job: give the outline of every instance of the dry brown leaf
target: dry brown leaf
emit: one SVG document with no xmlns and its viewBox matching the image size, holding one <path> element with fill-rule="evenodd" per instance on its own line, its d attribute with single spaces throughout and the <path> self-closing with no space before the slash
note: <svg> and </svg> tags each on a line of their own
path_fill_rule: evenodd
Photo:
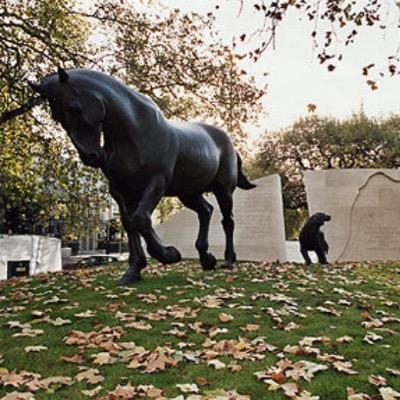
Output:
<svg viewBox="0 0 400 400">
<path fill-rule="evenodd" d="M 380 395 L 381 395 L 383 400 L 395 400 L 399 398 L 400 398 L 400 393 L 394 390 L 393 388 L 389 387 L 383 387 L 379 389 Z"/>
<path fill-rule="evenodd" d="M 222 323 L 226 323 L 231 321 L 235 318 L 232 315 L 224 313 L 220 313 L 222 314 L 219 314 L 219 319 Z"/>
<path fill-rule="evenodd" d="M 359 373 L 358 372 L 353 370 L 352 369 L 352 363 L 348 361 L 334 361 L 333 364 L 334 368 L 340 372 L 344 372 L 350 375 L 354 375 Z"/>
<path fill-rule="evenodd" d="M 163 390 L 159 389 L 155 387 L 150 387 L 146 389 L 145 394 L 147 398 L 153 398 L 157 399 L 162 400 L 162 396 Z"/>
<path fill-rule="evenodd" d="M 103 381 L 104 377 L 100 374 L 98 370 L 93 368 L 89 368 L 82 371 L 78 373 L 75 377 L 75 379 L 79 382 L 83 381 L 84 380 L 91 384 L 97 384 Z"/>
<path fill-rule="evenodd" d="M 54 320 L 48 318 L 44 320 L 45 322 L 49 323 L 54 326 L 61 326 L 69 324 L 71 324 L 71 320 L 67 319 L 64 319 L 60 317 L 58 317 Z"/>
<path fill-rule="evenodd" d="M 272 380 L 273 380 L 279 384 L 281 384 L 285 382 L 286 381 L 286 377 L 283 373 L 278 371 L 274 371 L 269 374 Z"/>
<path fill-rule="evenodd" d="M 35 398 L 33 394 L 29 392 L 17 392 L 15 391 L 7 394 L 3 397 L 0 400 L 35 400 Z"/>
<path fill-rule="evenodd" d="M 88 309 L 84 312 L 73 314 L 76 316 L 74 317 L 83 318 L 92 318 L 96 316 L 96 312 L 93 311 L 89 309 Z"/>
<path fill-rule="evenodd" d="M 43 330 L 39 329 L 24 328 L 20 333 L 16 333 L 11 336 L 14 337 L 35 337 L 43 334 L 44 332 Z"/>
<path fill-rule="evenodd" d="M 45 346 L 39 345 L 35 346 L 28 346 L 24 349 L 26 353 L 35 352 L 40 352 L 48 350 L 49 349 Z"/>
<path fill-rule="evenodd" d="M 98 386 L 90 390 L 82 390 L 81 392 L 85 395 L 90 397 L 94 397 L 95 396 L 102 390 L 102 386 Z"/>
<path fill-rule="evenodd" d="M 353 388 L 349 387 L 347 389 L 347 400 L 369 400 L 372 398 L 368 395 L 363 393 L 355 393 Z"/>
<path fill-rule="evenodd" d="M 375 386 L 378 387 L 382 386 L 386 386 L 387 384 L 387 382 L 385 378 L 379 375 L 370 375 L 368 378 L 369 383 L 370 383 Z"/>
<path fill-rule="evenodd" d="M 169 356 L 170 351 L 165 348 L 159 347 L 149 355 L 143 364 L 145 368 L 143 369 L 147 373 L 151 373 L 162 370 L 165 370 L 167 366 L 176 366 L 177 362 Z"/>
<path fill-rule="evenodd" d="M 223 303 L 223 302 L 220 298 L 213 296 L 207 296 L 205 299 L 204 307 L 212 309 L 215 308 L 220 308 Z"/>
<path fill-rule="evenodd" d="M 338 338 L 335 340 L 339 343 L 349 343 L 353 341 L 354 339 L 350 336 L 345 336 Z"/>
<path fill-rule="evenodd" d="M 294 397 L 293 399 L 296 400 L 318 400 L 321 398 L 318 396 L 312 395 L 311 393 L 305 390 L 301 392 L 300 395 Z"/>
<path fill-rule="evenodd" d="M 139 321 L 137 322 L 133 322 L 125 325 L 126 328 L 132 328 L 137 330 L 148 331 L 152 329 L 152 325 L 147 323 L 144 321 Z"/>
<path fill-rule="evenodd" d="M 63 356 L 62 359 L 63 360 L 67 362 L 79 364 L 82 364 L 85 360 L 84 356 L 81 354 L 75 354 L 69 357 L 65 356 Z"/>
<path fill-rule="evenodd" d="M 202 386 L 206 385 L 208 384 L 208 380 L 204 377 L 196 377 L 195 382 L 197 385 Z"/>
<path fill-rule="evenodd" d="M 93 358 L 93 362 L 94 364 L 103 365 L 110 364 L 114 364 L 119 361 L 118 360 L 117 358 L 111 356 L 111 354 L 107 352 L 103 352 L 99 353 L 91 355 L 91 358 Z"/>
<path fill-rule="evenodd" d="M 397 369 L 387 368 L 386 367 L 386 371 L 390 372 L 392 375 L 396 376 L 400 376 L 400 370 Z"/>
<path fill-rule="evenodd" d="M 13 371 L 3 375 L 0 375 L 0 385 L 4 386 L 4 387 L 8 386 L 12 386 L 16 388 L 17 388 L 23 385 L 30 380 L 36 375 L 25 371 L 18 373 L 14 371 Z"/>
<path fill-rule="evenodd" d="M 213 359 L 215 360 L 211 360 L 207 361 L 207 365 L 212 366 L 217 370 L 224 369 L 226 366 L 226 364 L 217 359 Z"/>
<path fill-rule="evenodd" d="M 233 362 L 233 363 L 228 364 L 227 367 L 228 370 L 234 373 L 236 373 L 240 372 L 243 368 L 241 365 Z"/>
<path fill-rule="evenodd" d="M 243 331 L 249 332 L 253 332 L 257 331 L 260 327 L 259 325 L 255 324 L 247 324 L 246 326 L 239 328 Z"/>
<path fill-rule="evenodd" d="M 199 389 L 197 385 L 195 384 L 191 384 L 187 383 L 189 384 L 179 384 L 175 385 L 180 389 L 181 392 L 186 393 L 199 393 Z"/>
<path fill-rule="evenodd" d="M 69 385 L 73 382 L 71 377 L 61 376 L 54 376 L 56 377 L 52 377 L 46 378 L 40 381 L 40 387 L 45 390 L 47 390 L 53 385 Z"/>
<path fill-rule="evenodd" d="M 280 388 L 284 390 L 285 395 L 292 398 L 293 397 L 299 392 L 299 388 L 297 384 L 295 383 L 285 383 L 280 386 Z"/>
<path fill-rule="evenodd" d="M 136 388 L 132 386 L 129 382 L 128 384 L 124 386 L 119 385 L 114 389 L 115 390 L 110 392 L 107 394 L 111 396 L 106 399 L 111 399 L 115 397 L 118 398 L 129 399 L 134 399 L 137 392 Z M 113 396 L 115 396 L 114 397 L 110 397 Z"/>
</svg>

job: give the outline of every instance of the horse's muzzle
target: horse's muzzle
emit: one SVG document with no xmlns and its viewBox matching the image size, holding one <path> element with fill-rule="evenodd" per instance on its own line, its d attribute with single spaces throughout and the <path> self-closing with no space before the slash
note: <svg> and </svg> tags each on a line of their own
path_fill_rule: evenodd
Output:
<svg viewBox="0 0 400 400">
<path fill-rule="evenodd" d="M 81 159 L 84 164 L 91 167 L 98 168 L 102 166 L 103 164 L 103 157 L 100 155 L 96 153 L 81 154 L 81 152 L 79 155 Z"/>
</svg>

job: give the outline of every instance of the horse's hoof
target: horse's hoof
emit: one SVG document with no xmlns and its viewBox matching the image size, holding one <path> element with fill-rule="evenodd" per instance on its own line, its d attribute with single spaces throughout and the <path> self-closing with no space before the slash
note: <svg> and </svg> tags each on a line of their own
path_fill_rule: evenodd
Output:
<svg viewBox="0 0 400 400">
<path fill-rule="evenodd" d="M 215 270 L 215 267 L 217 263 L 217 261 L 213 254 L 209 253 L 205 253 L 207 254 L 201 256 L 200 258 L 200 262 L 203 269 L 204 270 Z"/>
<path fill-rule="evenodd" d="M 177 263 L 178 262 L 182 260 L 182 257 L 180 253 L 176 248 L 172 246 L 168 246 L 167 248 L 166 246 L 166 253 L 164 257 L 164 263 L 169 264 Z"/>
<path fill-rule="evenodd" d="M 141 280 L 140 274 L 135 274 L 129 273 L 131 274 L 124 274 L 117 284 L 120 286 L 124 286 L 135 283 Z"/>
<path fill-rule="evenodd" d="M 222 269 L 225 269 L 230 270 L 234 268 L 234 262 L 226 260 L 225 260 L 223 264 L 221 266 Z"/>
<path fill-rule="evenodd" d="M 163 264 L 171 264 L 179 262 L 182 258 L 180 253 L 176 248 L 172 246 L 167 246 L 169 247 L 149 247 L 147 248 L 149 255 Z"/>
</svg>

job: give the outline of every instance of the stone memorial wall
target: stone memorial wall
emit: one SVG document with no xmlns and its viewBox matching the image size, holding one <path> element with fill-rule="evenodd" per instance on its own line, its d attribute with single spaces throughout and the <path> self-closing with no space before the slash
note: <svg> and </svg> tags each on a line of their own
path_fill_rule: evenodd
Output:
<svg viewBox="0 0 400 400">
<path fill-rule="evenodd" d="M 286 261 L 285 235 L 281 183 L 279 175 L 273 175 L 253 181 L 257 186 L 254 190 L 246 191 L 237 188 L 234 195 L 235 244 L 237 256 L 239 260 L 266 261 Z M 176 246 L 184 258 L 199 258 L 194 245 L 198 231 L 198 222 L 197 215 L 192 211 L 185 208 L 155 229 L 166 244 Z M 223 259 L 225 248 L 225 236 L 220 222 L 222 217 L 213 194 L 207 198 L 214 205 L 214 210 L 210 225 L 209 241 L 211 250 L 218 259 Z"/>
<path fill-rule="evenodd" d="M 324 225 L 324 232 L 330 247 L 329 261 L 375 261 L 396 260 L 400 259 L 400 171 L 384 169 L 349 169 L 342 170 L 308 171 L 305 176 L 305 183 L 310 214 L 320 211 L 330 214 L 333 219 Z"/>
</svg>

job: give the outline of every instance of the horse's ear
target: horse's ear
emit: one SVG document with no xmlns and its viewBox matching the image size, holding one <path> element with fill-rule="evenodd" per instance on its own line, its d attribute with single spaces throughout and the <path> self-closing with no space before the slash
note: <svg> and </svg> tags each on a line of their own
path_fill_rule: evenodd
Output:
<svg viewBox="0 0 400 400">
<path fill-rule="evenodd" d="M 58 66 L 58 73 L 59 79 L 61 83 L 67 83 L 69 78 L 69 76 L 67 72 L 60 66 Z"/>
<path fill-rule="evenodd" d="M 88 91 L 82 91 L 79 95 L 79 100 L 81 104 L 83 112 L 83 117 L 89 125 L 93 126 L 99 124 L 104 120 L 106 112 L 105 106 L 102 99 L 95 94 L 91 93 Z"/>
</svg>

